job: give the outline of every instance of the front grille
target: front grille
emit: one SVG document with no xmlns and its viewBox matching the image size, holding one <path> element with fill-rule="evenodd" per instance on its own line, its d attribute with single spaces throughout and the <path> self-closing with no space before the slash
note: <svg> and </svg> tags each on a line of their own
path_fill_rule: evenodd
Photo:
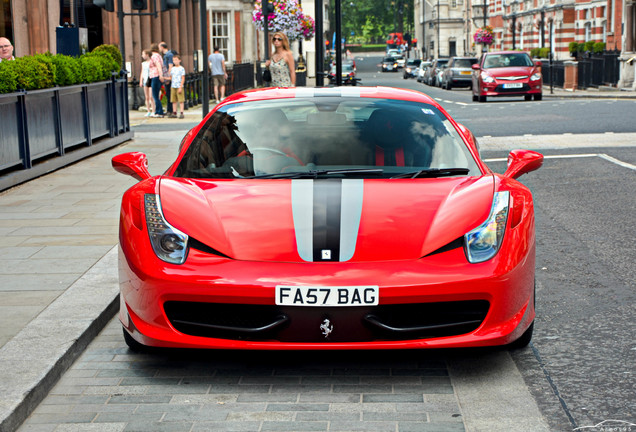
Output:
<svg viewBox="0 0 636 432">
<path fill-rule="evenodd" d="M 388 305 L 369 307 L 288 307 L 265 305 L 247 305 L 169 301 L 164 304 L 164 309 L 171 324 L 182 333 L 195 336 L 236 340 L 296 342 L 357 342 L 391 340 L 408 340 L 451 336 L 469 333 L 480 326 L 489 310 L 489 303 L 484 300 Z M 325 337 L 321 327 L 327 319 L 334 330 Z"/>
</svg>

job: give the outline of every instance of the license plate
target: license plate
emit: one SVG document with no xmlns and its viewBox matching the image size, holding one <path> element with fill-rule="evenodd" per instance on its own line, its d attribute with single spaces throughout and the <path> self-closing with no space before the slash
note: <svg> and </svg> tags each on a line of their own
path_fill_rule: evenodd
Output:
<svg viewBox="0 0 636 432">
<path fill-rule="evenodd" d="M 379 286 L 354 286 L 332 287 L 316 286 L 318 287 L 296 286 L 282 286 L 276 286 L 276 305 L 293 306 L 373 306 L 378 305 L 379 295 Z"/>
<path fill-rule="evenodd" d="M 471 75 L 471 72 L 469 71 L 461 71 L 461 75 Z"/>
<path fill-rule="evenodd" d="M 503 84 L 503 88 L 507 89 L 514 88 L 521 88 L 523 87 L 523 83 L 506 83 L 508 84 Z"/>
</svg>

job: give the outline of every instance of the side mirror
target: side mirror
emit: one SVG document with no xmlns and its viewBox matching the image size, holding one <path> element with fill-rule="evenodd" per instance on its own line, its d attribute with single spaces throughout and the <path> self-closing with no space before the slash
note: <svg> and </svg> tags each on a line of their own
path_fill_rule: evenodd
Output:
<svg viewBox="0 0 636 432">
<path fill-rule="evenodd" d="M 504 175 L 508 177 L 516 179 L 522 175 L 533 171 L 541 167 L 544 159 L 543 155 L 537 152 L 526 150 L 512 150 L 508 156 L 507 169 Z"/>
<path fill-rule="evenodd" d="M 535 60 L 534 62 L 535 66 L 540 67 L 542 66 L 542 62 L 539 60 Z"/>
<path fill-rule="evenodd" d="M 151 176 L 148 170 L 148 163 L 146 155 L 140 152 L 131 152 L 118 155 L 113 157 L 111 162 L 114 169 L 123 174 L 129 175 L 138 180 L 144 180 L 151 177 Z"/>
<path fill-rule="evenodd" d="M 480 65 L 477 63 L 473 64 L 472 64 L 471 68 L 474 70 L 480 70 Z"/>
</svg>

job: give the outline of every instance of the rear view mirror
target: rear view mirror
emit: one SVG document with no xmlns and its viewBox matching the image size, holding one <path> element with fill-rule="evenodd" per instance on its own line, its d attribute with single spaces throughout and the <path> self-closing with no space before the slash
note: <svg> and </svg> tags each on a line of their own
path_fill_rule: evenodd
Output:
<svg viewBox="0 0 636 432">
<path fill-rule="evenodd" d="M 129 175 L 139 180 L 143 180 L 151 177 L 151 176 L 148 170 L 148 163 L 146 155 L 140 152 L 131 152 L 118 155 L 112 158 L 112 165 L 115 170 L 123 174 Z"/>
<path fill-rule="evenodd" d="M 526 150 L 512 150 L 508 157 L 508 166 L 504 175 L 508 177 L 516 179 L 522 175 L 533 171 L 541 167 L 544 159 L 543 155 L 537 152 Z"/>
<path fill-rule="evenodd" d="M 474 70 L 478 70 L 480 69 L 479 64 L 475 63 L 476 64 L 472 64 L 471 68 Z"/>
</svg>

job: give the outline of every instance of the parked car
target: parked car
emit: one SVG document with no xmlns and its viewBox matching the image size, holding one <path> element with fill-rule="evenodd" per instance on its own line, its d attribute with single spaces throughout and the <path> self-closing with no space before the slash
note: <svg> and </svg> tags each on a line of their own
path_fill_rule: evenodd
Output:
<svg viewBox="0 0 636 432">
<path fill-rule="evenodd" d="M 424 82 L 426 71 L 431 65 L 433 63 L 429 61 L 422 61 L 419 66 L 417 71 L 417 75 L 416 78 L 418 82 Z"/>
<path fill-rule="evenodd" d="M 342 64 L 341 77 L 342 75 L 342 85 L 351 85 L 356 86 L 358 80 L 356 77 L 356 73 L 351 63 Z M 329 75 L 330 84 L 336 84 L 336 67 L 337 66 L 333 65 L 330 70 Z"/>
<path fill-rule="evenodd" d="M 504 345 L 523 346 L 531 341 L 535 316 L 535 218 L 531 191 L 516 178 L 541 166 L 542 154 L 518 149 L 509 153 L 507 170 L 502 174 L 492 171 L 480 157 L 474 135 L 447 115 L 438 103 L 423 93 L 384 87 L 359 87 L 354 96 L 348 88 L 315 88 L 257 89 L 235 93 L 220 103 L 183 138 L 176 160 L 161 174 L 151 176 L 145 155 L 136 151 L 113 157 L 113 168 L 139 181 L 123 194 L 120 216 L 119 249 L 120 317 L 126 342 L 132 350 L 143 350 L 145 346 L 182 348 L 273 350 L 419 349 Z"/>
<path fill-rule="evenodd" d="M 442 66 L 447 64 L 449 59 L 447 58 L 441 58 L 437 59 L 434 59 L 430 68 L 426 70 L 425 83 L 428 85 L 433 86 L 437 85 L 437 78 Z"/>
<path fill-rule="evenodd" d="M 478 62 L 472 66 L 473 70 L 472 79 L 473 101 L 486 102 L 487 97 L 500 96 L 523 96 L 527 102 L 532 99 L 542 100 L 542 85 L 541 62 L 532 60 L 528 53 L 516 51 L 485 52 Z"/>
<path fill-rule="evenodd" d="M 398 67 L 397 60 L 395 57 L 387 56 L 389 57 L 384 57 L 381 64 L 381 68 L 382 72 L 398 72 Z"/>
<path fill-rule="evenodd" d="M 421 62 L 421 59 L 409 59 L 406 63 L 405 68 L 404 66 L 403 77 L 404 79 L 413 78 L 417 76 L 419 66 Z"/>
<path fill-rule="evenodd" d="M 478 59 L 474 57 L 452 57 L 443 72 L 441 82 L 441 87 L 450 90 L 454 87 L 471 87 L 472 83 L 472 65 L 477 63 Z"/>
</svg>

